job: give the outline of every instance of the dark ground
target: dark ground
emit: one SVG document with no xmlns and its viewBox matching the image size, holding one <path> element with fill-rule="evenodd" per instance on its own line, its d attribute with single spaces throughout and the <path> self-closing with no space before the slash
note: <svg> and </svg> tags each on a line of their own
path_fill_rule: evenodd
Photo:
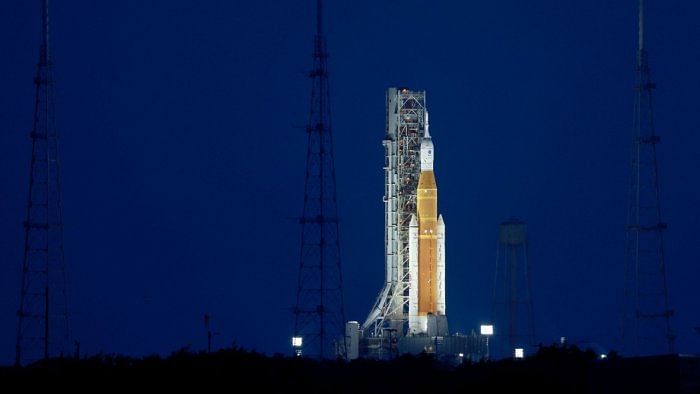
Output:
<svg viewBox="0 0 700 394">
<path fill-rule="evenodd" d="M 54 359 L 21 368 L 4 367 L 0 369 L 0 378 L 3 382 L 36 384 L 49 383 L 79 383 L 75 388 L 110 387 L 141 382 L 165 386 L 195 385 L 231 388 L 234 392 L 247 391 L 244 387 L 254 387 L 256 392 L 423 392 L 468 392 L 477 393 L 512 392 L 619 393 L 689 393 L 700 392 L 700 357 L 666 356 L 635 358 L 621 358 L 612 353 L 608 359 L 601 360 L 591 351 L 582 351 L 575 347 L 542 347 L 536 355 L 525 360 L 505 360 L 452 366 L 426 355 L 404 356 L 391 361 L 356 360 L 352 362 L 332 361 L 320 362 L 277 355 L 272 357 L 239 348 L 224 349 L 210 354 L 182 349 L 165 358 L 154 356 L 136 358 L 114 355 L 100 355 L 78 359 Z M 89 382 L 99 382 L 99 386 L 91 386 Z"/>
</svg>

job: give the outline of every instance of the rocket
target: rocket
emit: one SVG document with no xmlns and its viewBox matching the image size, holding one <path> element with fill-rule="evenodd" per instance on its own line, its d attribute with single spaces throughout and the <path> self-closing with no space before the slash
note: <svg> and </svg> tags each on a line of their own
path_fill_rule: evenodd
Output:
<svg viewBox="0 0 700 394">
<path fill-rule="evenodd" d="M 428 114 L 426 110 L 425 115 L 425 133 L 420 145 L 420 172 L 417 190 L 417 206 L 416 213 L 412 215 L 409 227 L 409 275 L 410 279 L 409 302 L 409 332 L 413 334 L 428 333 L 428 315 L 444 316 L 446 312 L 445 295 L 445 225 L 442 215 L 438 215 L 437 204 L 437 187 L 433 170 L 434 156 L 434 146 L 429 131 Z"/>
</svg>

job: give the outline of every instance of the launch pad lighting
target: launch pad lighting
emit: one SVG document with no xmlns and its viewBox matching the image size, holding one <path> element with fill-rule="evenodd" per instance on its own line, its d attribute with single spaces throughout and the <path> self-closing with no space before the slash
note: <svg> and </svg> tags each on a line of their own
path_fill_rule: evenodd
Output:
<svg viewBox="0 0 700 394">
<path fill-rule="evenodd" d="M 493 330 L 493 325 L 481 325 L 480 327 L 480 331 L 481 335 L 493 335 L 494 331 Z"/>
<path fill-rule="evenodd" d="M 517 359 L 523 359 L 524 357 L 524 349 L 522 348 L 516 348 L 514 352 L 514 357 Z"/>
<path fill-rule="evenodd" d="M 295 347 L 301 347 L 303 342 L 303 341 L 302 337 L 293 337 L 292 340 L 292 345 Z"/>
</svg>

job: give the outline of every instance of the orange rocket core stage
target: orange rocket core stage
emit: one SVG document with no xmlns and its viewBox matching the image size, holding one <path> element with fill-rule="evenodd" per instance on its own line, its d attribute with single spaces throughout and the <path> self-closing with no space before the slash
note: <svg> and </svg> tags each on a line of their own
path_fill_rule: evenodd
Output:
<svg viewBox="0 0 700 394">
<path fill-rule="evenodd" d="M 418 315 L 437 314 L 438 287 L 437 250 L 437 189 L 434 171 L 420 171 L 419 182 L 417 189 L 417 212 L 419 227 L 419 239 L 418 274 L 419 281 L 418 290 Z"/>
</svg>

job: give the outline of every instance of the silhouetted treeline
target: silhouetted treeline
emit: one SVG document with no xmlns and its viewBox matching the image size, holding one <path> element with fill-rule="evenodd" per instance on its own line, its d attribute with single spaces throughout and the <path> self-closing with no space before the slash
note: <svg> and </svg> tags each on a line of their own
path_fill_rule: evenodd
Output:
<svg viewBox="0 0 700 394">
<path fill-rule="evenodd" d="M 245 386 L 252 385 L 256 392 L 339 392 L 343 393 L 390 392 L 450 392 L 483 393 L 516 392 L 613 393 L 652 392 L 657 393 L 700 392 L 700 359 L 696 357 L 663 356 L 640 358 L 620 358 L 613 354 L 603 360 L 591 351 L 583 351 L 571 346 L 541 347 L 537 354 L 524 360 L 508 360 L 460 364 L 435 359 L 429 355 L 403 356 L 390 361 L 358 360 L 347 363 L 340 361 L 322 361 L 278 355 L 269 356 L 239 348 L 224 349 L 210 354 L 182 349 L 167 357 L 151 356 L 140 358 L 112 355 L 100 355 L 78 359 L 53 359 L 36 363 L 23 368 L 5 367 L 0 369 L 0 380 L 8 384 L 20 382 L 98 382 L 103 389 L 130 382 L 147 382 L 165 386 L 177 386 L 181 384 L 220 385 L 234 392 L 246 392 Z"/>
</svg>

